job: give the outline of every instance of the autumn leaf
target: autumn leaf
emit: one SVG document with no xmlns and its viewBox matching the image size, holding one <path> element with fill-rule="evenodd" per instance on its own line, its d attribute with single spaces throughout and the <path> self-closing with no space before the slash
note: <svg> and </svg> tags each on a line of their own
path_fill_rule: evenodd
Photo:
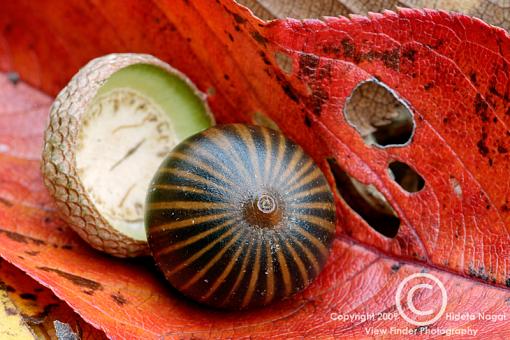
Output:
<svg viewBox="0 0 510 340">
<path fill-rule="evenodd" d="M 467 0 L 369 0 L 362 1 L 354 0 L 304 0 L 297 2 L 290 0 L 239 0 L 238 2 L 250 8 L 255 15 L 265 20 L 270 20 L 276 18 L 314 18 L 324 16 L 347 16 L 351 14 L 356 14 L 365 15 L 371 12 L 381 12 L 385 10 L 397 10 L 397 8 L 425 8 L 458 12 L 475 17 L 479 18 L 490 24 L 504 28 L 508 30 L 510 27 L 510 6 L 503 1 Z"/>
<path fill-rule="evenodd" d="M 0 5 L 0 69 L 18 73 L 23 81 L 14 84 L 12 72 L 0 76 L 0 255 L 52 290 L 86 320 L 113 338 L 218 337 L 369 337 L 369 329 L 416 328 L 398 315 L 395 297 L 399 284 L 412 273 L 433 274 L 444 284 L 448 297 L 445 313 L 480 312 L 493 315 L 510 315 L 510 221 L 508 173 L 509 165 L 508 66 L 510 39 L 507 33 L 466 16 L 430 11 L 409 10 L 359 17 L 300 21 L 291 19 L 262 22 L 245 9 L 230 1 L 130 1 L 5 2 Z M 259 310 L 228 312 L 209 309 L 186 300 L 164 283 L 149 259 L 127 260 L 114 259 L 91 249 L 62 223 L 41 181 L 39 158 L 43 130 L 51 99 L 89 59 L 111 52 L 149 52 L 179 68 L 209 94 L 209 104 L 220 122 L 272 120 L 317 160 L 335 189 L 339 220 L 331 257 L 324 271 L 310 287 L 290 299 Z M 347 109 L 367 81 L 378 85 L 409 113 L 412 128 L 407 142 L 385 147 L 369 145 L 356 128 Z M 394 237 L 382 235 L 388 231 L 372 221 L 372 226 L 351 207 L 343 185 L 347 183 L 372 186 L 365 194 L 382 198 L 399 222 Z M 478 336 L 510 337 L 510 321 L 459 320 L 443 317 L 432 325 L 415 329 L 473 329 Z M 396 161 L 406 165 L 422 178 L 424 186 L 410 193 L 389 166 Z M 414 304 L 421 311 L 437 308 L 441 295 L 425 293 L 415 295 Z M 398 316 L 394 319 L 338 320 L 338 315 L 358 315 L 384 312 Z"/>
<path fill-rule="evenodd" d="M 64 302 L 60 300 L 48 289 L 39 284 L 17 268 L 4 261 L 0 261 L 0 302 L 3 308 L 0 307 L 0 338 L 5 339 L 9 338 L 16 339 L 55 339 L 60 335 L 54 323 L 67 325 L 78 339 L 106 339 L 105 335 L 85 322 Z M 2 327 L 9 327 L 10 329 L 2 332 Z"/>
</svg>

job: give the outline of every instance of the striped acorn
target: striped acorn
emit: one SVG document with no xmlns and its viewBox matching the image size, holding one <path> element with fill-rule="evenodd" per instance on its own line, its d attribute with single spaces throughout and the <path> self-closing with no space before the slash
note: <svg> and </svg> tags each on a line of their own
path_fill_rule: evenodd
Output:
<svg viewBox="0 0 510 340">
<path fill-rule="evenodd" d="M 325 177 L 313 161 L 302 149 L 279 132 L 263 127 L 234 124 L 214 127 L 192 136 L 173 149 L 163 162 L 150 185 L 146 205 L 145 223 L 150 248 L 159 267 L 171 284 L 184 294 L 199 302 L 219 308 L 240 309 L 268 304 L 273 301 L 285 298 L 307 286 L 320 272 L 327 259 L 335 230 L 335 210 L 333 197 Z"/>
</svg>

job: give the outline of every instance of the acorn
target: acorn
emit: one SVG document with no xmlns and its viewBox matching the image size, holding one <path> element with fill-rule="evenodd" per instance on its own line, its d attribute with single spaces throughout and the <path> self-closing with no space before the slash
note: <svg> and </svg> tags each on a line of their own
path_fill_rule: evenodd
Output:
<svg viewBox="0 0 510 340">
<path fill-rule="evenodd" d="M 75 75 L 54 101 L 44 139 L 42 170 L 45 184 L 54 198 L 63 218 L 81 237 L 95 248 L 116 256 L 125 257 L 148 254 L 144 222 L 145 199 L 149 183 L 161 162 L 173 147 L 186 138 L 211 126 L 214 121 L 205 101 L 205 95 L 197 90 L 188 78 L 164 62 L 150 55 L 138 54 L 111 54 L 91 61 Z"/>
<path fill-rule="evenodd" d="M 328 257 L 335 230 L 335 207 L 332 193 L 322 172 L 300 146 L 288 139 L 280 132 L 263 127 L 235 124 L 212 127 L 187 139 L 173 149 L 165 159 L 150 184 L 146 204 L 145 222 L 149 245 L 157 265 L 172 286 L 195 301 L 218 308 L 242 309 L 265 305 L 286 298 L 303 289 L 320 273 Z"/>
</svg>

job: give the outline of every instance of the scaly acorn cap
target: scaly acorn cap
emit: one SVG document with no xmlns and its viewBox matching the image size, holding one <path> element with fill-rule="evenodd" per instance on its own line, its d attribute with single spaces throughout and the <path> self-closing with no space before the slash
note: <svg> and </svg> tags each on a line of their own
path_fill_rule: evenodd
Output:
<svg viewBox="0 0 510 340">
<path fill-rule="evenodd" d="M 106 217 L 101 200 L 90 193 L 90 186 L 83 183 L 83 179 L 77 166 L 77 148 L 81 147 L 79 137 L 93 102 L 97 100 L 98 92 L 113 74 L 132 65 L 148 65 L 153 67 L 146 78 L 163 71 L 164 75 L 153 76 L 161 77 L 160 84 L 169 84 L 167 88 L 153 90 L 159 84 L 151 84 L 151 79 L 146 79 L 144 84 L 143 68 L 133 75 L 128 75 L 127 79 L 134 78 L 133 84 L 126 84 L 128 91 L 133 90 L 136 96 L 140 96 L 142 102 L 148 102 L 151 112 L 163 112 L 164 116 L 157 116 L 168 125 L 169 136 L 160 136 L 172 139 L 173 145 L 167 145 L 160 153 L 168 152 L 181 140 L 210 126 L 214 121 L 206 102 L 206 96 L 183 74 L 164 62 L 152 56 L 143 54 L 112 54 L 92 60 L 79 71 L 59 94 L 51 107 L 49 123 L 45 132 L 42 160 L 42 170 L 44 182 L 54 199 L 63 219 L 86 241 L 95 248 L 118 257 L 130 257 L 149 254 L 143 222 L 143 210 L 141 216 L 140 229 L 132 232 L 139 234 L 141 229 L 143 236 L 135 238 L 120 231 L 123 227 L 115 224 L 119 218 Z M 167 92 L 175 90 L 177 104 L 169 103 Z M 187 110 L 186 114 L 176 113 L 168 113 L 168 107 Z M 141 193 L 138 201 L 144 202 L 146 190 L 138 189 Z M 149 173 L 142 179 L 148 183 L 153 174 Z M 174 84 L 168 76 L 179 79 Z M 140 168 L 147 164 L 133 164 Z M 154 166 L 153 173 L 157 170 L 159 163 Z M 133 175 L 139 170 L 132 167 Z M 127 156 L 131 154 L 134 149 L 129 149 Z M 111 109 L 110 117 L 116 112 Z M 171 131 L 175 124 L 178 129 Z M 153 164 L 158 160 L 152 157 Z M 107 91 L 104 96 L 114 92 Z M 150 119 L 158 120 L 153 115 Z"/>
</svg>

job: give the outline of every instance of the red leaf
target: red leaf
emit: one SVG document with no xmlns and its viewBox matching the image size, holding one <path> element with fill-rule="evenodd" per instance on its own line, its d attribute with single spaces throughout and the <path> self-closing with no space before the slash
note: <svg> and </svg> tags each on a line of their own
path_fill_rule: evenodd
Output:
<svg viewBox="0 0 510 340">
<path fill-rule="evenodd" d="M 396 238 L 386 238 L 371 228 L 337 196 L 337 206 L 341 216 L 332 255 L 324 272 L 307 290 L 287 301 L 258 310 L 230 313 L 211 310 L 188 302 L 166 286 L 148 260 L 116 260 L 93 251 L 59 221 L 41 180 L 38 159 L 43 127 L 50 98 L 23 84 L 11 85 L 5 76 L 0 77 L 0 145 L 0 255 L 52 289 L 84 318 L 113 337 L 228 337 L 250 335 L 261 337 L 326 336 L 368 336 L 367 328 L 414 328 L 404 320 L 334 321 L 331 314 L 394 312 L 397 285 L 410 274 L 425 271 L 438 277 L 445 285 L 448 296 L 447 313 L 479 312 L 510 315 L 510 252 L 509 153 L 509 80 L 510 38 L 505 32 L 468 17 L 437 12 L 412 10 L 361 17 L 301 21 L 279 20 L 266 24 L 251 16 L 245 9 L 227 1 L 192 2 L 179 0 L 150 2 L 130 1 L 3 2 L 0 6 L 0 68 L 19 72 L 23 79 L 53 96 L 88 59 L 115 51 L 147 52 L 166 60 L 189 75 L 203 91 L 215 87 L 209 103 L 220 122 L 250 121 L 253 113 L 262 111 L 274 119 L 283 131 L 301 144 L 320 164 L 334 183 L 325 158 L 334 158 L 341 168 L 363 183 L 373 184 L 394 208 L 402 222 Z M 417 125 L 412 142 L 406 147 L 378 148 L 367 146 L 341 113 L 347 99 L 359 83 L 375 76 L 410 105 Z M 405 193 L 387 174 L 388 162 L 397 159 L 410 165 L 425 179 L 425 188 L 416 194 Z M 444 316 L 428 328 L 475 329 L 478 337 L 495 333 L 510 337 L 508 315 L 505 321 L 454 321 Z M 423 311 L 437 306 L 439 295 L 415 295 L 414 305 Z M 275 52 L 289 56 L 293 70 L 289 75 L 276 67 Z"/>
</svg>

